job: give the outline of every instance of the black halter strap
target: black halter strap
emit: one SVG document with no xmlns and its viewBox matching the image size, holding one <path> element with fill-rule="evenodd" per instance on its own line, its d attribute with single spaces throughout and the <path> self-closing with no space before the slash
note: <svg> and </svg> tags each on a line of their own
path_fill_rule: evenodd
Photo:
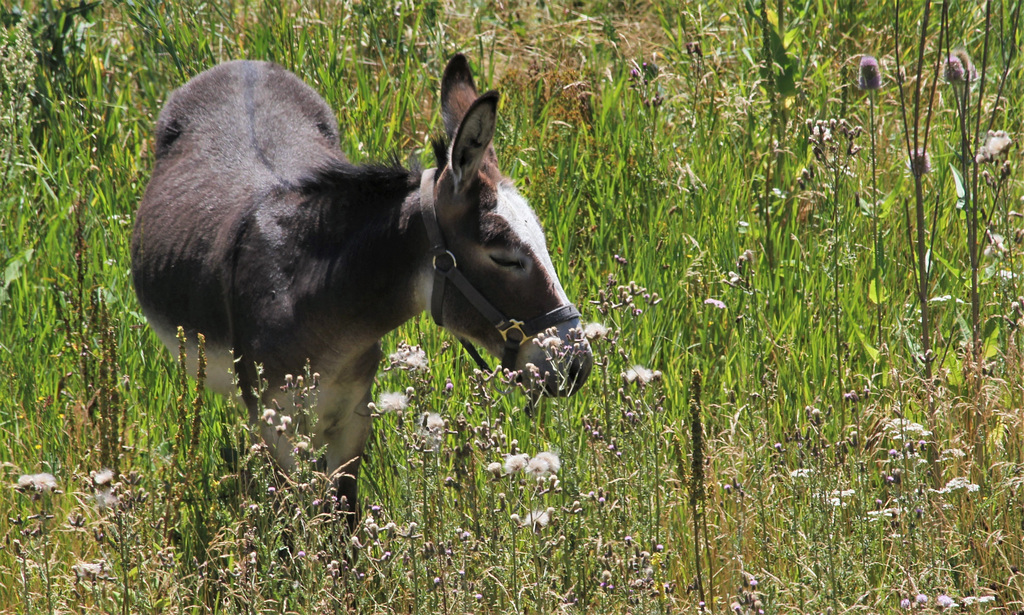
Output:
<svg viewBox="0 0 1024 615">
<path fill-rule="evenodd" d="M 434 199 L 434 175 L 437 169 L 428 169 L 422 173 L 420 191 L 421 209 L 430 247 L 434 276 L 430 307 L 433 320 L 439 326 L 443 326 L 443 307 L 446 282 L 451 282 L 456 288 L 500 333 L 504 341 L 504 347 L 501 365 L 507 369 L 513 369 L 520 347 L 536 335 L 551 327 L 581 316 L 573 304 L 566 304 L 530 320 L 524 321 L 508 318 L 479 292 L 460 270 L 455 256 L 447 248 L 437 218 Z M 462 337 L 456 337 L 483 371 L 490 371 L 489 366 L 473 345 Z"/>
</svg>

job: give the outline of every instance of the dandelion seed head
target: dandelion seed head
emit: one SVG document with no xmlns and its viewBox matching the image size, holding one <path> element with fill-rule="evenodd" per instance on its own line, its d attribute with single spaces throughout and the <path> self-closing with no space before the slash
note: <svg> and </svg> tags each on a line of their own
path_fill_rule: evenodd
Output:
<svg viewBox="0 0 1024 615">
<path fill-rule="evenodd" d="M 99 471 L 94 473 L 92 477 L 95 486 L 101 486 L 109 484 L 115 476 L 112 470 L 104 468 Z"/>
<path fill-rule="evenodd" d="M 559 457 L 554 453 L 549 451 L 545 451 L 538 454 L 527 462 L 526 471 L 535 477 L 539 478 L 557 473 L 561 467 Z"/>
<path fill-rule="evenodd" d="M 409 399 L 404 392 L 383 392 L 380 396 L 376 406 L 381 413 L 390 413 L 404 410 L 408 408 L 409 404 Z"/>
<path fill-rule="evenodd" d="M 638 384 L 645 385 L 661 376 L 661 372 L 647 368 L 641 365 L 634 365 L 621 375 L 627 384 Z"/>
<path fill-rule="evenodd" d="M 596 322 L 586 324 L 583 330 L 585 337 L 591 340 L 600 339 L 607 337 L 609 330 L 604 324 Z"/>
<path fill-rule="evenodd" d="M 985 144 L 980 148 L 975 161 L 980 164 L 991 162 L 996 162 L 1004 158 L 1013 142 L 1009 135 L 1004 131 L 989 131 L 987 135 Z"/>
<path fill-rule="evenodd" d="M 117 496 L 112 493 L 110 489 L 101 489 L 95 493 L 94 498 L 97 507 L 101 512 L 116 507 L 119 501 Z"/>
<path fill-rule="evenodd" d="M 389 359 L 395 367 L 409 371 L 427 371 L 429 364 L 425 351 L 420 346 L 409 346 L 402 343 L 394 354 L 389 355 Z"/>
<path fill-rule="evenodd" d="M 102 575 L 104 566 L 103 562 L 99 563 L 78 562 L 72 566 L 72 570 L 75 574 L 78 580 L 95 581 Z"/>
<path fill-rule="evenodd" d="M 49 473 L 40 473 L 36 474 L 20 475 L 15 488 L 21 491 L 28 491 L 30 490 L 42 493 L 49 493 L 56 489 L 58 485 L 54 476 Z"/>
<path fill-rule="evenodd" d="M 553 513 L 553 508 L 549 508 L 545 510 L 536 510 L 531 512 L 522 520 L 521 525 L 531 527 L 534 531 L 538 531 L 549 524 Z"/>
<path fill-rule="evenodd" d="M 513 474 L 526 468 L 530 460 L 529 456 L 525 454 L 519 454 L 515 455 L 508 455 L 505 460 L 504 467 L 506 474 Z"/>
</svg>

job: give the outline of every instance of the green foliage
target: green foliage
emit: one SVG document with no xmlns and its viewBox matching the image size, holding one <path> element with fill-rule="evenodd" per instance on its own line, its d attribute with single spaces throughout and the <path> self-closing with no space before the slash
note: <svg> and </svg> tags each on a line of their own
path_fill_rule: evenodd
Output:
<svg viewBox="0 0 1024 615">
<path fill-rule="evenodd" d="M 935 2 L 930 30 L 920 39 L 924 3 L 886 3 L 581 3 L 237 2 L 38 2 L 4 12 L 0 40 L 0 438 L 0 605 L 22 612 L 698 612 L 701 596 L 713 612 L 894 612 L 923 593 L 930 613 L 943 593 L 974 612 L 1024 610 L 1024 469 L 1023 218 L 1019 144 L 1024 127 L 1020 55 L 1019 3 L 950 3 L 941 38 Z M 295 435 L 298 470 L 283 476 L 246 425 L 241 403 L 203 392 L 203 377 L 163 348 L 141 315 L 131 284 L 128 247 L 134 211 L 149 177 L 154 119 L 172 89 L 216 62 L 239 57 L 275 60 L 313 85 L 337 112 L 344 150 L 355 162 L 409 156 L 431 163 L 428 136 L 440 127 L 437 92 L 445 60 L 457 50 L 469 54 L 479 87 L 502 91 L 496 144 L 501 163 L 542 219 L 563 284 L 590 323 L 598 363 L 585 389 L 573 398 L 545 400 L 530 417 L 516 385 L 476 371 L 454 341 L 427 318 L 414 319 L 384 340 L 386 355 L 375 390 L 377 417 L 360 478 L 364 520 L 350 537 L 308 440 Z M 934 95 L 928 150 L 931 164 L 917 195 L 902 118 L 917 82 Z M 982 58 L 988 31 L 987 87 L 967 90 L 942 80 L 942 62 L 957 45 Z M 855 87 L 859 53 L 878 57 L 884 85 L 868 95 Z M 995 161 L 971 163 L 988 130 L 1004 130 L 1016 143 Z M 314 415 L 318 383 L 308 372 L 289 390 Z M 930 356 L 923 356 L 920 263 L 925 267 Z M 414 371 L 399 360 L 412 344 L 423 348 L 430 366 Z M 897 42 L 908 95 L 902 108 L 896 68 Z M 971 101 L 971 121 L 961 124 L 959 97 Z M 914 75 L 921 40 L 925 71 Z M 704 461 L 692 466 L 695 438 Z"/>
</svg>

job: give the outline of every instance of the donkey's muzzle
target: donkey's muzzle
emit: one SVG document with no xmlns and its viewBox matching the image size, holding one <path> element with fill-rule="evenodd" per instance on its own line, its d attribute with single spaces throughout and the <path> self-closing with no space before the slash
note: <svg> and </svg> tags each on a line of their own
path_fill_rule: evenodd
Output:
<svg viewBox="0 0 1024 615">
<path fill-rule="evenodd" d="M 593 365 L 593 357 L 591 347 L 582 332 L 579 320 L 573 319 L 536 336 L 529 344 L 529 349 L 523 358 L 527 364 L 524 374 L 525 379 L 529 380 L 529 386 L 536 394 L 559 397 L 571 395 L 581 388 L 590 375 Z"/>
</svg>

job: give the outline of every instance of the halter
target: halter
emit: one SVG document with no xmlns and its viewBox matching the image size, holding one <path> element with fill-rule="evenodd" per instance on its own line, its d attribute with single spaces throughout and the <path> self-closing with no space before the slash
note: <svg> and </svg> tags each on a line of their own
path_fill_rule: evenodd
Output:
<svg viewBox="0 0 1024 615">
<path fill-rule="evenodd" d="M 434 276 L 431 303 L 431 316 L 437 325 L 443 327 L 442 316 L 446 281 L 450 281 L 480 314 L 484 316 L 498 331 L 504 341 L 504 347 L 501 364 L 506 369 L 513 370 L 520 347 L 533 337 L 549 328 L 579 317 L 580 313 L 573 304 L 566 304 L 530 320 L 524 321 L 509 318 L 482 295 L 466 277 L 458 267 L 455 255 L 447 249 L 437 218 L 433 193 L 435 168 L 424 170 L 421 177 L 420 196 L 424 223 L 431 247 L 430 251 Z M 456 336 L 459 341 L 482 370 L 490 371 L 489 366 L 472 344 L 464 338 Z"/>
</svg>

